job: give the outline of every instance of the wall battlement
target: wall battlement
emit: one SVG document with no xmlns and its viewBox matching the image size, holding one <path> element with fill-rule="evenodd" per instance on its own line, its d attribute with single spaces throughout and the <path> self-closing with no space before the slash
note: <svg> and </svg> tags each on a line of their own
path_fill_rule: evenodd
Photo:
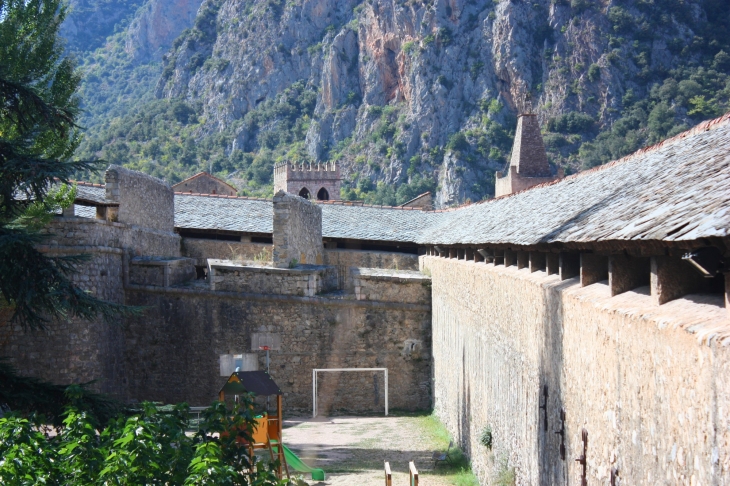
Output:
<svg viewBox="0 0 730 486">
<path fill-rule="evenodd" d="M 314 164 L 298 164 L 282 163 L 274 166 L 274 192 L 283 191 L 309 199 L 328 200 L 340 200 L 341 175 L 339 166 L 334 162 L 321 162 Z"/>
</svg>

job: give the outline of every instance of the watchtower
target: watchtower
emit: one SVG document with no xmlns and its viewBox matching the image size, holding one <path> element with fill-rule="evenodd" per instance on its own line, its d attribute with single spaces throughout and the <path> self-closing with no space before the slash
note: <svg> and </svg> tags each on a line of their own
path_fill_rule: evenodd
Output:
<svg viewBox="0 0 730 486">
<path fill-rule="evenodd" d="M 339 167 L 336 162 L 328 162 L 313 164 L 292 164 L 285 162 L 275 165 L 274 170 L 274 194 L 280 190 L 300 196 L 306 199 L 327 200 L 340 200 L 340 190 L 341 180 Z"/>
<path fill-rule="evenodd" d="M 562 177 L 562 173 L 553 174 L 549 165 L 536 114 L 527 113 L 519 115 L 509 168 L 506 172 L 497 172 L 496 176 L 495 193 L 496 197 L 521 191 L 542 183 L 549 182 Z"/>
</svg>

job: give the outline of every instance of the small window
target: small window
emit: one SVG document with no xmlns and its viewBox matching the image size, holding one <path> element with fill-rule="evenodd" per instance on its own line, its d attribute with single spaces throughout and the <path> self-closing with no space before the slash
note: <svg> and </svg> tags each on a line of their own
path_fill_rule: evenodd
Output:
<svg viewBox="0 0 730 486">
<path fill-rule="evenodd" d="M 317 199 L 326 201 L 329 200 L 329 195 L 327 190 L 323 187 L 318 191 L 317 195 Z"/>
<path fill-rule="evenodd" d="M 299 192 L 299 196 L 305 199 L 310 199 L 310 193 L 306 187 L 304 188 L 302 188 Z"/>
</svg>

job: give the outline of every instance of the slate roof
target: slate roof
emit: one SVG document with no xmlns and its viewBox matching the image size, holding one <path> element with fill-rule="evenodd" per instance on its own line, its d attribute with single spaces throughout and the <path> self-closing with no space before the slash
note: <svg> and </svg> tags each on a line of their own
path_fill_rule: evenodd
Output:
<svg viewBox="0 0 730 486">
<path fill-rule="evenodd" d="M 76 201 L 78 203 L 105 204 L 109 204 L 106 200 L 106 190 L 104 185 L 85 182 L 79 182 L 75 182 L 77 190 Z"/>
<path fill-rule="evenodd" d="M 338 204 L 321 204 L 322 212 L 322 232 L 324 237 L 349 239 L 383 241 L 404 242 L 413 242 L 417 241 L 421 232 L 436 221 L 440 214 L 416 209 L 364 206 L 353 206 Z"/>
<path fill-rule="evenodd" d="M 330 202 L 319 202 L 323 212 L 323 237 L 430 244 L 501 244 L 530 245 L 555 242 L 574 243 L 626 240 L 639 241 L 661 240 L 670 241 L 694 240 L 705 237 L 730 237 L 730 113 L 720 118 L 704 123 L 673 138 L 606 165 L 514 194 L 451 210 L 427 211 L 411 208 L 394 208 Z M 175 227 L 183 229 L 218 230 L 254 233 L 273 233 L 273 202 L 265 199 L 177 193 L 175 197 Z M 79 199 L 104 203 L 105 190 L 101 185 L 78 184 Z"/>
<path fill-rule="evenodd" d="M 255 233 L 273 233 L 273 204 L 271 200 L 249 198 L 208 195 L 176 193 L 174 202 L 175 210 L 175 227 L 183 229 L 218 230 Z"/>
<path fill-rule="evenodd" d="M 687 132 L 619 160 L 556 182 L 534 187 L 522 192 L 455 210 L 441 213 L 444 217 L 435 225 L 421 233 L 418 243 L 449 244 L 507 243 L 521 245 L 556 242 L 595 242 L 617 240 L 647 241 L 652 240 L 679 241 L 710 237 L 730 237 L 730 113 L 721 118 L 703 123 Z"/>
</svg>

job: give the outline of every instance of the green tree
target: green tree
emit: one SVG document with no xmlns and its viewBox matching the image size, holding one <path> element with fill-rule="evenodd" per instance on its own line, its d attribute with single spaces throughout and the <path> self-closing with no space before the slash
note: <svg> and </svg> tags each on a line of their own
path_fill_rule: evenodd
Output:
<svg viewBox="0 0 730 486">
<path fill-rule="evenodd" d="M 63 46 L 57 35 L 67 9 L 59 0 L 0 0 L 0 144 L 0 306 L 12 308 L 12 320 L 26 328 L 43 328 L 51 318 L 68 317 L 94 318 L 100 314 L 109 318 L 130 312 L 130 308 L 99 300 L 74 285 L 69 278 L 76 265 L 84 259 L 80 256 L 54 257 L 41 253 L 36 246 L 44 240 L 38 229 L 50 220 L 51 215 L 74 199 L 71 189 L 57 189 L 58 184 L 67 184 L 75 172 L 99 169 L 98 163 L 71 159 L 80 139 L 80 131 L 75 122 L 79 101 L 75 94 L 80 78 L 72 60 L 64 56 Z"/>
</svg>

